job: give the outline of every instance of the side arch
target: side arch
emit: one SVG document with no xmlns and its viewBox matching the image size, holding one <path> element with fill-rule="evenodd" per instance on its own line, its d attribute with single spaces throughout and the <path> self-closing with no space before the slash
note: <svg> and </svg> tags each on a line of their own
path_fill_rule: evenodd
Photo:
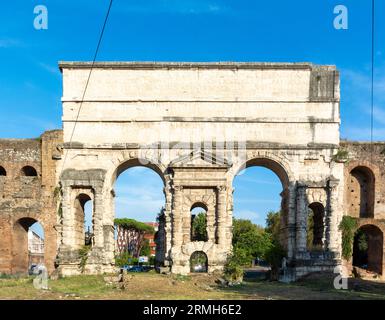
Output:
<svg viewBox="0 0 385 320">
<path fill-rule="evenodd" d="M 12 253 L 12 258 L 11 267 L 12 273 L 20 273 L 24 274 L 28 271 L 30 256 L 29 257 L 28 237 L 28 233 L 29 229 L 33 224 L 38 223 L 42 226 L 45 237 L 46 233 L 46 229 L 43 223 L 39 220 L 29 216 L 19 218 L 13 222 L 12 231 L 13 232 L 12 239 L 12 247 L 11 245 Z M 45 252 L 43 254 L 43 260 L 46 261 Z"/>
</svg>

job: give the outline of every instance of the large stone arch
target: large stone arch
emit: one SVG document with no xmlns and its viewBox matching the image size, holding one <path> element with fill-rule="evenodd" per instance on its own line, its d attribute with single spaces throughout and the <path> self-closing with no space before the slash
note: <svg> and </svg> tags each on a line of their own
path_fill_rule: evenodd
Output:
<svg viewBox="0 0 385 320">
<path fill-rule="evenodd" d="M 295 224 L 296 218 L 296 213 L 293 207 L 296 192 L 295 188 L 296 180 L 290 169 L 290 165 L 283 156 L 278 153 L 268 151 L 267 149 L 262 151 L 248 151 L 246 158 L 242 163 L 237 163 L 231 170 L 231 185 L 233 185 L 234 180 L 239 172 L 249 167 L 258 166 L 266 168 L 272 171 L 279 179 L 282 185 L 281 200 L 281 204 L 280 208 L 282 213 L 281 218 L 281 243 L 286 250 L 289 257 L 293 257 L 295 248 L 295 241 L 296 236 L 292 226 Z"/>
<path fill-rule="evenodd" d="M 234 163 L 234 165 L 229 172 L 232 176 L 232 181 L 238 173 L 247 168 L 253 166 L 259 166 L 264 167 L 273 171 L 279 178 L 281 182 L 284 189 L 290 185 L 290 182 L 296 181 L 295 177 L 291 170 L 291 166 L 284 156 L 267 150 L 260 151 L 256 151 L 248 150 L 246 153 L 246 158 L 239 163 Z"/>
<path fill-rule="evenodd" d="M 152 170 L 159 176 L 163 183 L 164 205 L 163 204 L 162 216 L 160 220 L 164 225 L 162 230 L 160 232 L 162 236 L 157 239 L 156 253 L 156 257 L 162 257 L 162 262 L 157 261 L 158 265 L 168 264 L 169 258 L 169 252 L 171 245 L 171 203 L 172 199 L 171 188 L 171 178 L 167 166 L 150 157 L 137 157 L 141 155 L 141 153 L 137 151 L 122 153 L 124 157 L 120 157 L 114 161 L 114 164 L 109 171 L 107 175 L 109 178 L 106 182 L 107 194 L 106 198 L 110 197 L 109 206 L 105 209 L 110 212 L 108 221 L 113 225 L 113 221 L 115 217 L 115 206 L 114 201 L 115 195 L 114 186 L 120 174 L 129 169 L 138 166 L 147 168 Z M 114 240 L 112 239 L 106 240 L 106 244 Z M 110 233 L 110 239 L 114 235 Z"/>
</svg>

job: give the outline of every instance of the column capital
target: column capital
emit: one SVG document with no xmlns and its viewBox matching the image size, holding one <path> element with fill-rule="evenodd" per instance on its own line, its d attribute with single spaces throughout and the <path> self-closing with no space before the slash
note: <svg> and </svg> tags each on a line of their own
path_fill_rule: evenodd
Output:
<svg viewBox="0 0 385 320">
<path fill-rule="evenodd" d="M 217 190 L 220 192 L 225 192 L 227 189 L 228 188 L 224 185 L 219 185 L 218 187 L 217 185 Z"/>
<path fill-rule="evenodd" d="M 184 190 L 182 189 L 185 188 L 181 185 L 174 185 L 172 189 L 175 191 L 176 191 L 180 192 Z"/>
</svg>

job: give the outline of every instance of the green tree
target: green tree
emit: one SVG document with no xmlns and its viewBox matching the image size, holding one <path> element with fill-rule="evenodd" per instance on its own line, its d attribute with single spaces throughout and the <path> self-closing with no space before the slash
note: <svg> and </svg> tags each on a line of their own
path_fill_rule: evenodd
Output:
<svg viewBox="0 0 385 320">
<path fill-rule="evenodd" d="M 233 224 L 233 249 L 234 259 L 242 265 L 246 265 L 250 264 L 253 259 L 259 258 L 263 258 L 265 251 L 269 248 L 271 241 L 269 234 L 265 232 L 264 228 L 254 224 L 249 220 L 238 219 L 234 219 Z"/>
<path fill-rule="evenodd" d="M 280 230 L 281 224 L 281 212 L 279 211 L 277 212 L 271 211 L 267 213 L 266 222 L 266 226 L 265 231 L 270 234 L 275 241 L 279 241 Z"/>
<path fill-rule="evenodd" d="M 204 212 L 200 212 L 200 213 L 196 215 L 192 223 L 192 240 L 195 241 L 207 241 L 207 232 L 206 225 L 207 227 L 206 219 L 206 215 Z"/>
<path fill-rule="evenodd" d="M 141 251 L 145 234 L 150 234 L 154 235 L 155 231 L 153 227 L 142 222 L 137 221 L 133 219 L 123 218 L 116 218 L 114 221 L 118 236 L 121 239 L 125 239 L 127 246 L 123 248 L 118 248 L 118 255 L 120 255 L 124 252 L 128 252 L 132 256 L 138 257 Z"/>
<path fill-rule="evenodd" d="M 139 256 L 150 256 L 151 252 L 150 243 L 149 245 L 149 240 L 147 239 L 143 239 L 142 245 Z"/>
</svg>

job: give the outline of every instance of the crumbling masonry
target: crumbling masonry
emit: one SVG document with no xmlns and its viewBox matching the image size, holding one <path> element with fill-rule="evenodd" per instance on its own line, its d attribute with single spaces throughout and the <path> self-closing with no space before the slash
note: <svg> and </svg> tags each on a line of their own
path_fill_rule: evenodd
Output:
<svg viewBox="0 0 385 320">
<path fill-rule="evenodd" d="M 190 273 L 190 257 L 196 252 L 204 252 L 208 260 L 208 272 L 221 271 L 231 248 L 233 200 L 233 179 L 242 169 L 252 166 L 263 166 L 275 172 L 282 182 L 282 203 L 281 240 L 287 252 L 289 278 L 296 279 L 310 272 L 332 270 L 341 263 L 341 234 L 338 227 L 344 214 L 359 218 L 359 227 L 372 226 L 380 231 L 372 240 L 370 262 L 379 273 L 384 273 L 382 235 L 385 230 L 385 144 L 376 144 L 371 158 L 370 146 L 364 143 L 340 142 L 339 73 L 333 66 L 318 66 L 310 64 L 246 63 L 96 63 L 83 102 L 82 96 L 91 63 L 64 62 L 59 64 L 63 75 L 63 130 L 44 133 L 40 140 L 0 140 L 0 228 L 2 236 L 0 243 L 0 272 L 26 272 L 25 249 L 25 231 L 32 222 L 39 221 L 44 225 L 46 246 L 45 259 L 49 271 L 57 270 L 62 275 L 79 274 L 80 249 L 84 246 L 84 204 L 91 200 L 93 205 L 93 237 L 84 272 L 91 274 L 114 271 L 114 183 L 121 172 L 136 165 L 149 167 L 159 174 L 164 183 L 165 205 L 158 238 L 157 262 L 175 273 Z M 202 206 L 207 212 L 207 241 L 191 241 L 191 208 Z M 311 209 L 317 223 L 314 234 L 317 251 L 307 247 L 307 219 Z M 37 176 L 25 176 L 24 166 L 34 167 Z"/>
</svg>

